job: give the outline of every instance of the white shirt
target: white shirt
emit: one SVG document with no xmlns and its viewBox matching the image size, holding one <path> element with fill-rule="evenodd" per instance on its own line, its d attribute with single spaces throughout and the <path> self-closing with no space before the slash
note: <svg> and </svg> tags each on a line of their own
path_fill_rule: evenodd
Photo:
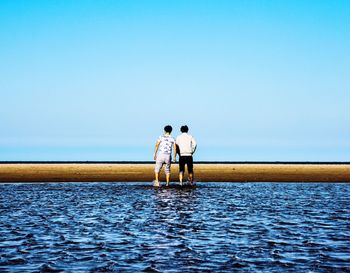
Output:
<svg viewBox="0 0 350 273">
<path fill-rule="evenodd" d="M 163 135 L 158 138 L 159 147 L 158 150 L 161 153 L 171 155 L 172 149 L 175 142 L 175 139 L 170 135 Z"/>
<path fill-rule="evenodd" d="M 187 133 L 183 133 L 176 138 L 176 143 L 179 147 L 181 156 L 190 156 L 195 152 L 197 144 L 195 140 L 192 136 Z"/>
</svg>

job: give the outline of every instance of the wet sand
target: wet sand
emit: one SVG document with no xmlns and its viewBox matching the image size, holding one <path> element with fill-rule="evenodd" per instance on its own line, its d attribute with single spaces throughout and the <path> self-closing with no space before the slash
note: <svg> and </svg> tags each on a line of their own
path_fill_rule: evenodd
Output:
<svg viewBox="0 0 350 273">
<path fill-rule="evenodd" d="M 350 163 L 329 164 L 323 163 L 228 163 L 195 163 L 195 177 L 197 181 L 202 182 L 350 182 Z M 154 178 L 154 163 L 147 163 L 56 163 L 8 163 L 0 163 L 0 182 L 95 182 L 104 181 L 127 182 L 131 181 L 136 182 L 152 181 Z M 177 164 L 173 164 L 171 169 L 172 171 L 172 181 L 177 181 L 178 168 Z M 164 181 L 164 170 L 162 170 L 161 176 L 161 180 Z"/>
</svg>

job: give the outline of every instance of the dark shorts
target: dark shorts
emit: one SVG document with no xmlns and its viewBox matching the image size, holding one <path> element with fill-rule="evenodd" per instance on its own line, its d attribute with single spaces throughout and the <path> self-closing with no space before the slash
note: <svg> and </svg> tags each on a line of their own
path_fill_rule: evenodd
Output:
<svg viewBox="0 0 350 273">
<path fill-rule="evenodd" d="M 184 173 L 185 167 L 186 164 L 187 166 L 188 173 L 193 173 L 193 157 L 191 156 L 180 156 L 179 161 L 179 171 L 180 173 Z"/>
</svg>

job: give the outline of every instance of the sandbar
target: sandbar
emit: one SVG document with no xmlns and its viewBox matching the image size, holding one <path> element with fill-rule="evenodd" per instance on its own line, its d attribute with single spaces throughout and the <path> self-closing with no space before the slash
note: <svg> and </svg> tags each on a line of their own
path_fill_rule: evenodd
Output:
<svg viewBox="0 0 350 273">
<path fill-rule="evenodd" d="M 105 182 L 109 181 L 120 182 L 139 182 L 152 181 L 154 178 L 154 162 L 130 162 L 126 163 L 114 162 L 27 162 L 4 162 L 0 164 L 0 182 Z M 202 162 L 200 163 L 195 163 L 195 177 L 198 182 L 350 182 L 350 163 L 286 163 L 282 162 L 274 163 L 261 163 L 257 162 L 253 163 L 231 162 Z M 178 164 L 173 164 L 171 168 L 172 175 L 171 180 L 178 181 Z M 162 170 L 160 178 L 164 181 L 164 170 Z"/>
</svg>

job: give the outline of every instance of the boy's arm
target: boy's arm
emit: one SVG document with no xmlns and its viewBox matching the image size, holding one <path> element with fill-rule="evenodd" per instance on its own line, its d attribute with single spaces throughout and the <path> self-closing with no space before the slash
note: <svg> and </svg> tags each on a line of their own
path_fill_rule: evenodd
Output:
<svg viewBox="0 0 350 273">
<path fill-rule="evenodd" d="M 197 145 L 197 144 L 194 138 L 192 136 L 191 146 L 192 144 L 192 154 L 196 151 Z"/>
<path fill-rule="evenodd" d="M 156 160 L 157 156 L 157 152 L 159 147 L 160 141 L 157 141 L 155 147 L 154 156 L 154 160 Z"/>
</svg>

